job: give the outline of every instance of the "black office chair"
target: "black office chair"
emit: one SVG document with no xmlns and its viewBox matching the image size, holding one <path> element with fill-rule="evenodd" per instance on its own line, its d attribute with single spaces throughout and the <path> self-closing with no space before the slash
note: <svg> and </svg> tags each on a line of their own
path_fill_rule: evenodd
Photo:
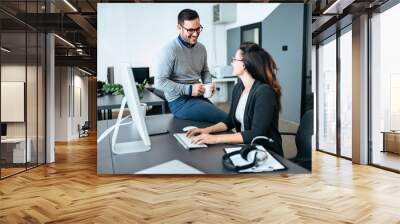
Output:
<svg viewBox="0 0 400 224">
<path fill-rule="evenodd" d="M 306 111 L 301 119 L 300 124 L 296 133 L 285 132 L 281 132 L 281 135 L 295 136 L 295 142 L 297 150 L 297 154 L 294 158 L 290 159 L 292 161 L 296 163 L 306 169 L 311 170 L 311 166 L 312 162 L 311 157 L 312 145 L 311 140 L 313 133 L 313 110 Z"/>
<path fill-rule="evenodd" d="M 87 137 L 89 134 L 90 124 L 89 126 L 89 121 L 85 121 L 84 125 L 80 126 L 78 123 L 78 128 L 79 138 L 83 137 Z"/>
</svg>

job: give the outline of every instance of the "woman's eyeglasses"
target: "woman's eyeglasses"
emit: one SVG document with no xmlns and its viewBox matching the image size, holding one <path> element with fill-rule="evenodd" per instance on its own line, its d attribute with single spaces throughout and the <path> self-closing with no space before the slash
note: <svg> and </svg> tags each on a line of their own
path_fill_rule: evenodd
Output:
<svg viewBox="0 0 400 224">
<path fill-rule="evenodd" d="M 231 62 L 233 63 L 235 61 L 244 61 L 241 59 L 231 58 Z"/>
<path fill-rule="evenodd" d="M 197 32 L 199 34 L 201 31 L 202 33 L 203 28 L 200 24 L 200 27 L 196 29 L 190 29 L 186 28 L 182 25 L 180 25 L 182 28 L 186 30 L 189 34 L 194 34 L 192 33 Z"/>
</svg>

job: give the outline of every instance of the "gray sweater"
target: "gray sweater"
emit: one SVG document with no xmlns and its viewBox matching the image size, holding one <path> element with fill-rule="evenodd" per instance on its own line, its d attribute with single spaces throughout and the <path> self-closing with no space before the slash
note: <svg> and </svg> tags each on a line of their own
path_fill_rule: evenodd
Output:
<svg viewBox="0 0 400 224">
<path fill-rule="evenodd" d="M 183 95 L 189 95 L 190 84 L 199 83 L 201 78 L 203 83 L 209 83 L 212 81 L 207 64 L 207 55 L 205 47 L 201 43 L 197 43 L 193 48 L 184 47 L 176 37 L 175 39 L 166 45 L 163 49 L 158 62 L 157 71 L 155 78 L 155 85 L 157 89 L 163 90 L 167 101 L 170 102 L 178 98 Z"/>
</svg>

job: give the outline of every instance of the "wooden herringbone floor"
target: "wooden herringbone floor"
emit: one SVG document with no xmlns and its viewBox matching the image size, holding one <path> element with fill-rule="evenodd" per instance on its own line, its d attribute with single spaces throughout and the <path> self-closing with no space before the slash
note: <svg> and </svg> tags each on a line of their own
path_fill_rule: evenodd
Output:
<svg viewBox="0 0 400 224">
<path fill-rule="evenodd" d="M 56 157 L 58 161 L 54 164 L 43 166 L 4 180 L 0 181 L 0 223 L 172 223 L 375 223 L 400 223 L 400 175 L 368 166 L 352 165 L 351 162 L 318 152 L 313 153 L 313 173 L 309 175 L 271 176 L 264 177 L 254 176 L 233 176 L 228 177 L 218 176 L 155 177 L 121 176 L 96 176 L 96 142 L 94 136 L 80 141 L 64 144 L 57 144 Z"/>
</svg>

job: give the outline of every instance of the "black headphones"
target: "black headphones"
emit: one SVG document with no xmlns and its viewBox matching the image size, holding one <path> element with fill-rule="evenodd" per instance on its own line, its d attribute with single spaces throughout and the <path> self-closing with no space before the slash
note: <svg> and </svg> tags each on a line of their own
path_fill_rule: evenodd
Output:
<svg viewBox="0 0 400 224">
<path fill-rule="evenodd" d="M 222 158 L 222 162 L 225 169 L 238 172 L 238 171 L 260 166 L 262 164 L 268 159 L 268 155 L 266 151 L 264 150 L 259 149 L 255 143 L 254 145 L 254 141 L 261 139 L 265 140 L 268 143 L 274 143 L 274 141 L 270 138 L 263 136 L 257 136 L 252 140 L 250 145 L 245 145 L 239 150 L 224 154 Z M 254 157 L 249 164 L 248 164 L 241 166 L 237 166 L 232 163 L 230 159 L 232 156 L 240 154 L 241 156 L 244 160 L 249 161 L 248 156 L 251 151 L 255 151 Z"/>
</svg>

